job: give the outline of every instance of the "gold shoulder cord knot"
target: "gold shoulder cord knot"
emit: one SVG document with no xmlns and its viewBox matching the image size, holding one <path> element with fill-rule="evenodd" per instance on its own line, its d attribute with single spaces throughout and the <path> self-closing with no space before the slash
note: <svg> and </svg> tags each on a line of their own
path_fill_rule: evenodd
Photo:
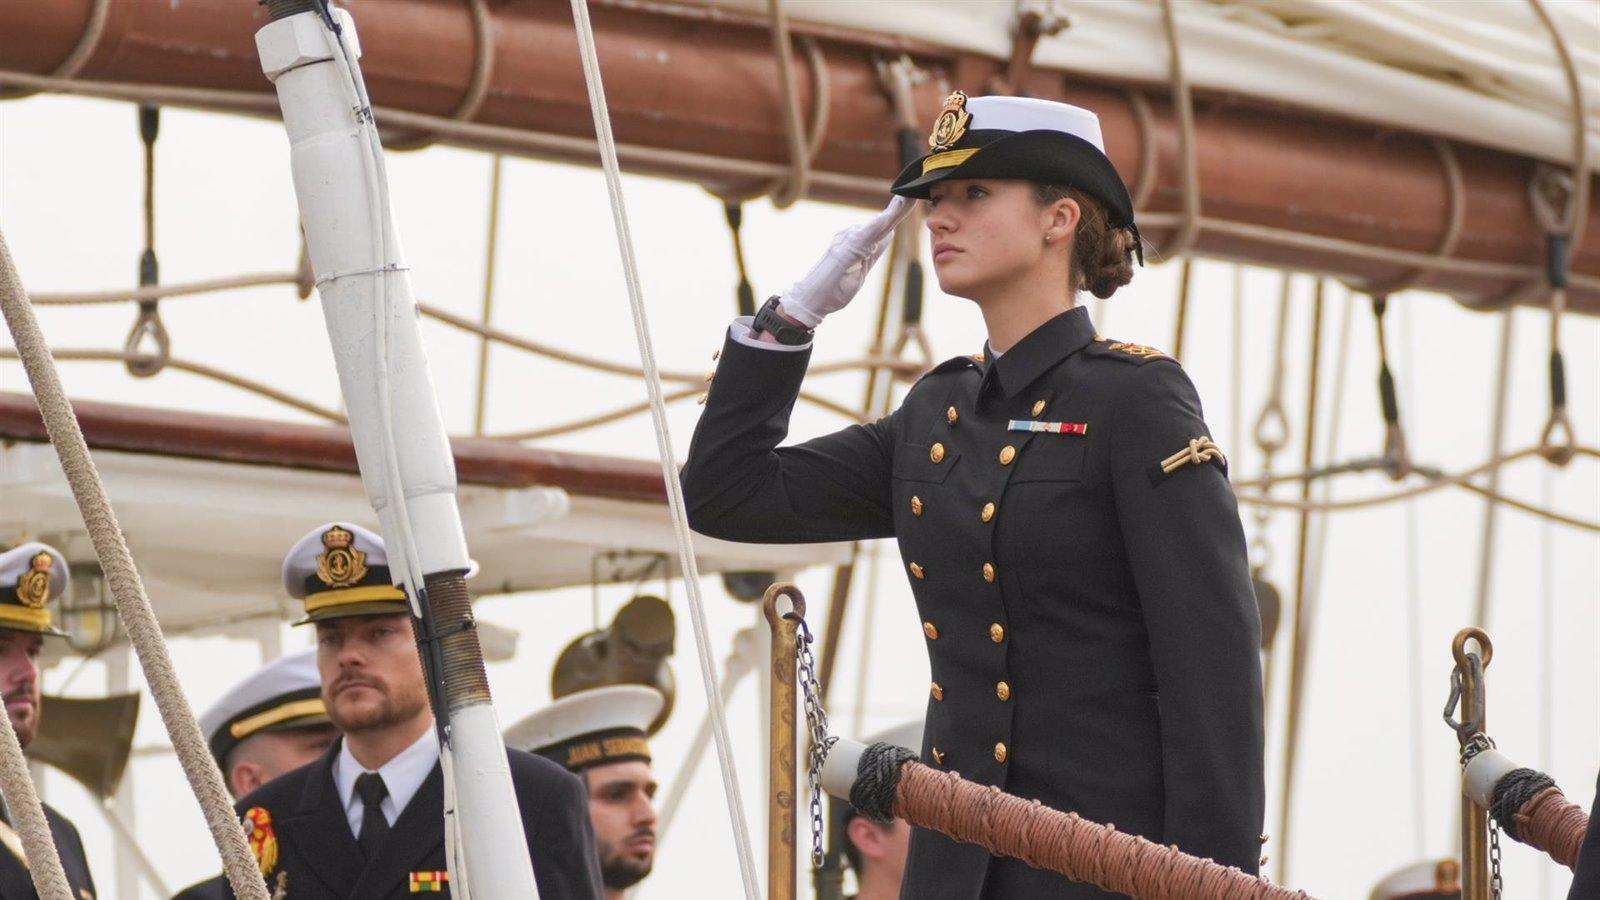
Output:
<svg viewBox="0 0 1600 900">
<path fill-rule="evenodd" d="M 1170 474 L 1187 464 L 1199 465 L 1219 459 L 1226 466 L 1226 458 L 1218 445 L 1207 436 L 1192 438 L 1186 447 L 1161 461 L 1161 467 L 1164 474 Z"/>
</svg>

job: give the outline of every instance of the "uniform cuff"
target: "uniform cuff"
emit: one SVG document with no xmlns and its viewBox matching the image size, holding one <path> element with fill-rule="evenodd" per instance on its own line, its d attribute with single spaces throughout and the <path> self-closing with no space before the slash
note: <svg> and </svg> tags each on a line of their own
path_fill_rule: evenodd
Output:
<svg viewBox="0 0 1600 900">
<path fill-rule="evenodd" d="M 764 341 L 760 340 L 753 332 L 753 316 L 741 316 L 735 318 L 729 328 L 729 335 L 734 341 L 757 349 L 783 351 L 791 352 L 805 350 L 811 348 L 812 342 L 796 345 L 790 345 Z"/>
</svg>

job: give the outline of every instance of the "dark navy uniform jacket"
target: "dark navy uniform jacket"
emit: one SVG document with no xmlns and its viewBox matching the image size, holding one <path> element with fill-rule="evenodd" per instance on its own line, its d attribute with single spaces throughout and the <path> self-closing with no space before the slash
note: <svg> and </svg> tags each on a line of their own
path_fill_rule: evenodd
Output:
<svg viewBox="0 0 1600 900">
<path fill-rule="evenodd" d="M 410 873 L 446 871 L 443 825 L 443 779 L 438 762 L 394 823 L 388 837 L 375 859 L 366 860 L 351 829 L 331 773 L 342 743 L 337 740 L 321 758 L 269 782 L 236 803 L 240 816 L 255 806 L 269 811 L 278 851 L 277 863 L 267 875 L 269 891 L 277 887 L 280 875 L 286 876 L 286 900 L 373 900 L 411 895 Z M 510 766 L 540 896 L 546 900 L 600 900 L 601 880 L 586 791 L 580 779 L 549 760 L 508 748 Z M 223 896 L 233 898 L 232 891 L 223 885 Z M 431 896 L 450 897 L 449 889 Z"/>
<path fill-rule="evenodd" d="M 78 900 L 92 900 L 96 897 L 95 888 L 79 833 L 73 824 L 49 805 L 44 804 L 44 812 L 72 894 Z M 7 849 L 0 848 L 0 900 L 37 900 L 37 896 L 28 868 Z"/>
<path fill-rule="evenodd" d="M 882 419 L 780 449 L 810 352 L 762 350 L 727 339 L 682 476 L 692 528 L 710 536 L 744 542 L 802 542 L 897 538 L 918 610 L 932 672 L 921 758 L 928 765 L 1254 873 L 1258 867 L 1264 803 L 1260 630 L 1237 505 L 1222 462 L 1188 462 L 1166 475 L 1159 463 L 1208 433 L 1195 391 L 1178 364 L 1153 350 L 1097 339 L 1085 308 L 1076 308 L 1048 321 L 996 360 L 962 357 L 941 364 L 912 387 L 899 409 Z M 1097 890 L 919 829 L 913 834 L 902 897 L 918 899 L 1106 897 Z M 1011 421 L 1064 423 L 1062 433 L 1009 430 Z"/>
</svg>

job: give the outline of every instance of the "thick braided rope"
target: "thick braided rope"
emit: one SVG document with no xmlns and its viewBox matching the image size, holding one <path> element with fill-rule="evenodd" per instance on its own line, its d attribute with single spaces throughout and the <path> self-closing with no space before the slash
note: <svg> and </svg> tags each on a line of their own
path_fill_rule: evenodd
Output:
<svg viewBox="0 0 1600 900">
<path fill-rule="evenodd" d="M 965 780 L 954 772 L 939 772 L 913 760 L 902 766 L 893 812 L 913 825 L 934 829 L 958 841 L 976 844 L 997 855 L 1020 859 L 1030 865 L 1141 900 L 1310 900 L 1306 893 L 1282 888 L 1262 878 L 1166 847 L 1060 811 Z"/>
<path fill-rule="evenodd" d="M 0 305 L 29 379 L 46 426 L 76 500 L 124 624 L 188 782 L 202 810 L 235 894 L 243 900 L 269 900 L 264 883 L 234 812 L 220 774 L 185 697 L 143 585 L 23 287 L 4 237 L 0 232 Z"/>
<path fill-rule="evenodd" d="M 1571 869 L 1575 869 L 1580 849 L 1589 821 L 1589 816 L 1583 809 L 1567 800 L 1559 788 L 1552 785 L 1536 794 L 1511 817 L 1516 822 L 1516 837 L 1520 842 L 1545 852 L 1555 861 Z"/>
<path fill-rule="evenodd" d="M 65 874 L 46 818 L 9 716 L 0 711 L 0 788 L 18 830 L 27 859 L 26 864 L 36 891 L 41 900 L 73 900 L 70 885 Z"/>
</svg>

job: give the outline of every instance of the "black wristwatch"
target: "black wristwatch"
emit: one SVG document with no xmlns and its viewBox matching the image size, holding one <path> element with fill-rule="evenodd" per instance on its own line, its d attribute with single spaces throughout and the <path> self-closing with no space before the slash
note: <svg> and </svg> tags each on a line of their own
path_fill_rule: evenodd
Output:
<svg viewBox="0 0 1600 900">
<path fill-rule="evenodd" d="M 762 333 L 771 334 L 778 343 L 791 346 L 802 345 L 810 342 L 814 336 L 814 331 L 792 323 L 778 312 L 779 297 L 773 296 L 759 309 L 753 320 L 753 333 L 758 335 Z"/>
</svg>

